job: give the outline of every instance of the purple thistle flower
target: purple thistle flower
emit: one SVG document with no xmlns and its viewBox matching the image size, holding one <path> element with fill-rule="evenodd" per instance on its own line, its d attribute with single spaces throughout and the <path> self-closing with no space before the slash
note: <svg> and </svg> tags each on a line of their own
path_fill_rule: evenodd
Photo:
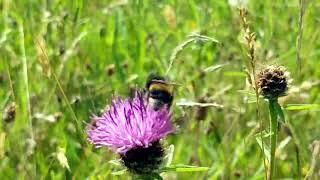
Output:
<svg viewBox="0 0 320 180">
<path fill-rule="evenodd" d="M 140 148 L 147 148 L 158 142 L 162 138 L 168 134 L 173 132 L 174 130 L 173 126 L 170 120 L 171 116 L 167 108 L 163 108 L 159 110 L 155 110 L 150 106 L 148 106 L 141 92 L 137 92 L 133 99 L 125 99 L 117 98 L 113 99 L 111 106 L 100 116 L 94 116 L 92 120 L 94 123 L 88 126 L 87 132 L 88 140 L 97 147 L 107 146 L 124 157 L 129 150 Z"/>
</svg>

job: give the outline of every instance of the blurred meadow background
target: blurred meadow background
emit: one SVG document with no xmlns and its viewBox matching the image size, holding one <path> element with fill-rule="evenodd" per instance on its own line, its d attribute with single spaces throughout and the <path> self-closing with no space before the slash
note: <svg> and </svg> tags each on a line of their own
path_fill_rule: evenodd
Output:
<svg viewBox="0 0 320 180">
<path fill-rule="evenodd" d="M 320 159 L 315 149 L 320 147 L 320 123 L 319 113 L 320 91 L 320 2 L 316 0 L 301 1 L 303 6 L 296 0 L 271 1 L 245 0 L 238 1 L 196 0 L 179 1 L 173 0 L 146 1 L 142 0 L 103 0 L 99 1 L 87 0 L 64 1 L 60 0 L 30 0 L 22 1 L 0 0 L 0 109 L 2 117 L 0 123 L 0 179 L 128 179 L 128 174 L 118 176 L 112 175 L 120 168 L 108 162 L 118 157 L 105 148 L 96 149 L 86 142 L 85 129 L 92 113 L 99 114 L 110 101 L 113 94 L 127 96 L 137 87 L 143 87 L 148 74 L 154 70 L 165 76 L 172 60 L 172 66 L 167 75 L 170 80 L 179 84 L 175 90 L 175 98 L 172 111 L 178 131 L 163 142 L 167 145 L 173 144 L 175 148 L 173 163 L 209 167 L 208 171 L 200 172 L 176 172 L 164 173 L 164 179 L 264 179 L 265 173 L 263 162 L 264 155 L 260 149 L 258 133 L 268 129 L 269 119 L 267 103 L 261 99 L 260 104 L 260 117 L 256 117 L 256 105 L 252 88 L 247 81 L 248 52 L 244 39 L 238 7 L 245 7 L 248 12 L 247 17 L 251 31 L 256 33 L 256 56 L 258 68 L 271 63 L 286 66 L 293 80 L 288 95 L 279 100 L 284 109 L 286 120 L 295 136 L 294 140 L 285 128 L 279 128 L 278 148 L 276 154 L 276 177 L 283 179 L 299 179 L 298 164 L 296 158 L 297 149 L 300 156 L 301 176 L 320 180 Z M 196 107 L 194 102 L 211 103 L 209 107 Z M 301 25 L 299 29 L 299 16 L 303 14 Z M 297 55 L 301 60 L 301 69 L 297 61 Z M 267 138 L 263 140 L 267 147 L 269 142 Z M 299 33 L 302 38 L 297 43 Z M 307 104 L 305 106 L 291 104 Z"/>
</svg>

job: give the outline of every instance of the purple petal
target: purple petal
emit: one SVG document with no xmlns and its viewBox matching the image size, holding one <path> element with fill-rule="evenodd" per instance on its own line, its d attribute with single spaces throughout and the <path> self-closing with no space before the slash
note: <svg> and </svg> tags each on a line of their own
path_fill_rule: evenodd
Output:
<svg viewBox="0 0 320 180">
<path fill-rule="evenodd" d="M 100 116 L 93 116 L 92 121 L 93 119 L 95 125 L 89 125 L 87 128 L 88 141 L 96 146 L 96 147 L 107 146 L 119 153 L 124 153 L 132 148 L 140 146 L 148 147 L 153 142 L 158 140 L 175 131 L 171 122 L 171 116 L 167 108 L 163 108 L 157 111 L 148 106 L 141 92 L 137 92 L 135 97 L 132 99 L 126 99 L 124 100 L 118 97 L 114 98 L 109 109 Z"/>
</svg>

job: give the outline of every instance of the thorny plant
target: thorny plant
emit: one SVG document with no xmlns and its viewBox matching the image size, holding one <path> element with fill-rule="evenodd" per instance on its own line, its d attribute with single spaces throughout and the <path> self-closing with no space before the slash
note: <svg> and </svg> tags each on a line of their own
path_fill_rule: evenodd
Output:
<svg viewBox="0 0 320 180">
<path fill-rule="evenodd" d="M 260 130 L 261 145 L 262 153 L 265 154 L 265 149 L 263 141 L 263 122 L 260 117 L 259 106 L 259 98 L 261 94 L 269 102 L 270 124 L 270 159 L 268 159 L 268 170 L 266 162 L 264 157 L 265 177 L 267 179 L 272 179 L 274 175 L 275 169 L 275 153 L 277 144 L 278 124 L 280 123 L 285 125 L 289 131 L 292 132 L 291 128 L 288 126 L 286 124 L 283 112 L 281 107 L 278 102 L 278 97 L 286 95 L 288 89 L 288 85 L 291 81 L 289 74 L 284 67 L 278 66 L 272 66 L 266 67 L 257 74 L 256 71 L 256 66 L 257 62 L 255 57 L 256 51 L 255 46 L 256 38 L 256 34 L 250 30 L 249 24 L 247 18 L 247 11 L 244 9 L 240 9 L 239 12 L 241 18 L 242 26 L 244 33 L 244 38 L 248 47 L 248 51 L 247 55 L 249 59 L 249 66 L 250 72 L 248 76 L 249 83 L 252 85 L 256 95 L 256 111 L 257 119 L 260 119 Z M 297 144 L 297 140 L 292 133 L 290 133 L 294 140 L 296 152 L 297 166 L 298 177 L 301 177 L 300 166 L 300 161 L 299 148 Z"/>
<path fill-rule="evenodd" d="M 260 118 L 259 103 L 259 92 L 258 83 L 256 77 L 256 60 L 255 56 L 256 52 L 255 46 L 256 40 L 256 33 L 251 31 L 250 28 L 247 18 L 248 13 L 246 9 L 242 8 L 239 9 L 239 13 L 241 20 L 242 25 L 242 29 L 244 32 L 244 39 L 245 39 L 248 50 L 247 54 L 249 62 L 249 67 L 247 68 L 251 70 L 251 71 L 248 75 L 248 80 L 250 84 L 251 84 L 255 92 L 256 98 L 256 113 L 257 119 L 260 119 L 260 130 L 261 140 L 263 135 L 262 133 L 263 131 L 263 123 L 261 118 Z M 265 176 L 267 179 L 267 171 L 265 158 L 263 158 L 264 165 L 265 171 Z M 264 144 L 262 140 L 262 155 L 263 154 L 265 154 L 264 149 Z"/>
</svg>

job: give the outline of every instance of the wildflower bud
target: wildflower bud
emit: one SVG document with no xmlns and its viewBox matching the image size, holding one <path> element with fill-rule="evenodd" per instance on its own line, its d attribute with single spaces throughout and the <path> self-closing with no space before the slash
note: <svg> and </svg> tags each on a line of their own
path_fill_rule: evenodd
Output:
<svg viewBox="0 0 320 180">
<path fill-rule="evenodd" d="M 16 113 L 16 106 L 15 102 L 12 102 L 5 110 L 3 116 L 3 120 L 8 123 L 9 122 L 10 122 L 14 121 Z"/>
<path fill-rule="evenodd" d="M 123 69 L 127 69 L 128 67 L 128 60 L 127 60 L 121 64 L 121 66 Z"/>
<path fill-rule="evenodd" d="M 115 66 L 114 64 L 111 64 L 106 67 L 106 72 L 108 76 L 112 76 L 114 74 Z"/>
<path fill-rule="evenodd" d="M 241 171 L 240 170 L 236 170 L 234 173 L 234 176 L 238 179 L 242 178 L 241 177 Z"/>
<path fill-rule="evenodd" d="M 164 150 L 159 141 L 157 141 L 153 143 L 148 147 L 142 147 L 142 146 L 131 149 L 124 154 L 120 155 L 122 162 L 127 169 L 130 171 L 137 174 L 146 174 L 154 171 L 158 169 L 160 166 L 162 162 L 164 154 Z"/>
<path fill-rule="evenodd" d="M 65 45 L 60 45 L 59 50 L 59 55 L 61 56 L 65 54 L 66 50 L 64 46 Z"/>
<path fill-rule="evenodd" d="M 286 93 L 288 89 L 289 78 L 289 74 L 283 66 L 268 66 L 268 67 L 262 70 L 258 75 L 258 85 L 260 93 L 267 99 L 276 99 L 279 97 L 286 95 Z"/>
</svg>

